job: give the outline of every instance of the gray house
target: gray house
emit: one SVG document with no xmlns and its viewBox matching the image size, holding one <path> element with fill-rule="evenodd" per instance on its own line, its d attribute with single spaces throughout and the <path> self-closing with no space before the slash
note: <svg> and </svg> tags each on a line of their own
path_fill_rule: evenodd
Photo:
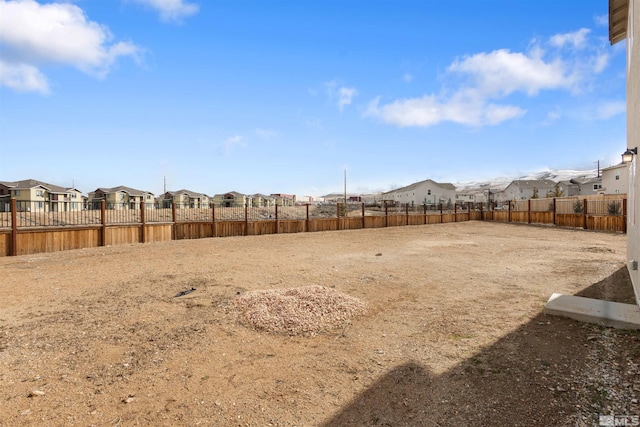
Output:
<svg viewBox="0 0 640 427">
<path fill-rule="evenodd" d="M 418 182 L 388 192 L 382 193 L 381 200 L 393 202 L 397 204 L 403 205 L 407 204 L 413 206 L 425 204 L 437 204 L 442 203 L 444 204 L 455 203 L 456 199 L 456 189 L 454 185 L 450 183 L 438 183 L 430 179 Z"/>
</svg>

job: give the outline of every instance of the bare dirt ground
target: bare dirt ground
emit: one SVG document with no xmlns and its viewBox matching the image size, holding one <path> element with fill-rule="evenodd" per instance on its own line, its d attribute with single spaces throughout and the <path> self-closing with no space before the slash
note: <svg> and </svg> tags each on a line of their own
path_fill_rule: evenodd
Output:
<svg viewBox="0 0 640 427">
<path fill-rule="evenodd" d="M 640 415 L 640 335 L 542 314 L 543 305 L 553 292 L 583 295 L 624 302 L 634 302 L 625 264 L 625 236 L 621 235 L 469 221 L 461 223 L 368 230 L 209 239 L 99 248 L 0 259 L 0 426 L 130 426 L 134 425 L 297 426 L 375 425 L 380 426 L 488 426 L 492 425 L 551 426 L 598 425 L 598 414 Z M 247 291 L 297 287 L 308 285 L 329 287 L 367 302 L 367 313 L 336 329 L 313 335 L 285 335 L 253 330 L 239 323 L 232 302 Z M 197 290 L 175 299 L 176 293 L 193 287 Z"/>
</svg>

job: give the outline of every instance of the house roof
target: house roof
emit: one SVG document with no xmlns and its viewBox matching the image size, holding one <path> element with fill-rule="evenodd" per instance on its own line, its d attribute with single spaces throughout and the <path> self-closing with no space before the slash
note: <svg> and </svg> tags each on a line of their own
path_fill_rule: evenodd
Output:
<svg viewBox="0 0 640 427">
<path fill-rule="evenodd" d="M 108 188 L 99 188 L 95 191 L 101 191 L 105 193 L 112 193 L 121 192 L 119 191 L 125 192 L 132 196 L 141 196 L 145 194 L 153 194 L 153 193 L 146 191 L 139 190 L 124 186 L 116 186 L 118 187 Z"/>
<path fill-rule="evenodd" d="M 627 163 L 619 163 L 621 164 L 614 165 L 606 168 L 602 168 L 601 171 L 601 172 L 618 169 L 625 168 L 629 168 L 631 164 Z"/>
<path fill-rule="evenodd" d="M 235 191 L 231 191 L 229 192 L 217 194 L 213 197 L 224 197 L 225 195 L 229 195 L 229 194 L 234 196 L 235 197 L 242 196 L 246 196 L 243 194 Z"/>
<path fill-rule="evenodd" d="M 602 177 L 581 177 L 577 178 L 572 178 L 569 182 L 573 184 L 584 185 L 596 183 L 601 183 L 602 181 Z"/>
<path fill-rule="evenodd" d="M 55 185 L 32 179 L 23 180 L 14 182 L 1 182 L 2 184 L 12 188 L 19 189 L 30 189 L 36 187 L 41 187 L 51 193 L 66 193 L 73 190 L 80 191 L 75 188 L 71 187 L 63 187 Z"/>
<path fill-rule="evenodd" d="M 429 182 L 434 184 L 444 189 L 449 190 L 455 191 L 456 187 L 450 183 L 439 183 L 434 181 L 430 179 L 425 180 L 413 183 L 407 186 L 403 187 L 397 189 L 382 193 L 383 195 L 392 193 L 412 190 L 425 183 Z"/>
<path fill-rule="evenodd" d="M 192 198 L 198 198 L 205 197 L 206 195 L 202 193 L 198 193 L 190 190 L 183 189 L 173 192 L 169 191 L 164 194 L 171 194 L 169 195 L 174 196 L 177 194 L 185 194 Z"/>
<path fill-rule="evenodd" d="M 610 44 L 613 45 L 626 38 L 627 34 L 629 4 L 629 0 L 609 0 L 609 36 Z"/>
<path fill-rule="evenodd" d="M 549 180 L 543 179 L 545 180 L 515 180 L 510 183 L 507 187 L 515 186 L 521 189 L 530 189 L 532 190 L 535 186 L 539 190 L 545 188 L 551 188 L 556 186 L 556 182 Z"/>
</svg>

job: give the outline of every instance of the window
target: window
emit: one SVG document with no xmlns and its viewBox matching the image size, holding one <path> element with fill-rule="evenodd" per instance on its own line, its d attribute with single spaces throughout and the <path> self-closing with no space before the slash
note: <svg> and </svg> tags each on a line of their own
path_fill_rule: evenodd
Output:
<svg viewBox="0 0 640 427">
<path fill-rule="evenodd" d="M 427 195 L 431 195 L 431 191 L 430 188 L 427 192 Z"/>
<path fill-rule="evenodd" d="M 615 176 L 615 180 L 619 180 L 620 176 L 618 174 Z"/>
<path fill-rule="evenodd" d="M 13 190 L 14 196 L 19 196 L 20 194 L 20 190 Z"/>
<path fill-rule="evenodd" d="M 75 199 L 76 197 L 77 199 L 77 194 L 76 193 L 72 193 L 71 196 L 71 198 Z"/>
<path fill-rule="evenodd" d="M 43 190 L 36 190 L 36 196 L 41 197 L 43 196 Z"/>
<path fill-rule="evenodd" d="M 600 184 L 593 184 L 593 190 L 596 191 L 602 188 L 602 185 Z"/>
</svg>

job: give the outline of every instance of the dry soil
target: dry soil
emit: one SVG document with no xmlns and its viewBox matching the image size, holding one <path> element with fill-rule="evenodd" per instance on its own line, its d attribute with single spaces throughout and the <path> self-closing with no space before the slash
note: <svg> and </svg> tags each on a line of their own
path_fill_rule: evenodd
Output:
<svg viewBox="0 0 640 427">
<path fill-rule="evenodd" d="M 220 238 L 98 248 L 0 259 L 0 425 L 77 426 L 190 425 L 239 426 L 488 426 L 493 425 L 552 426 L 597 425 L 599 414 L 638 415 L 640 335 L 542 314 L 543 305 L 554 291 L 633 303 L 633 296 L 625 266 L 625 235 L 492 223 L 465 223 L 299 234 Z M 368 313 L 324 333 L 293 335 L 270 333 L 243 326 L 233 309 L 234 298 L 248 291 L 299 287 L 310 285 L 329 287 L 367 302 Z M 176 293 L 194 288 L 194 292 L 175 298 Z"/>
</svg>

